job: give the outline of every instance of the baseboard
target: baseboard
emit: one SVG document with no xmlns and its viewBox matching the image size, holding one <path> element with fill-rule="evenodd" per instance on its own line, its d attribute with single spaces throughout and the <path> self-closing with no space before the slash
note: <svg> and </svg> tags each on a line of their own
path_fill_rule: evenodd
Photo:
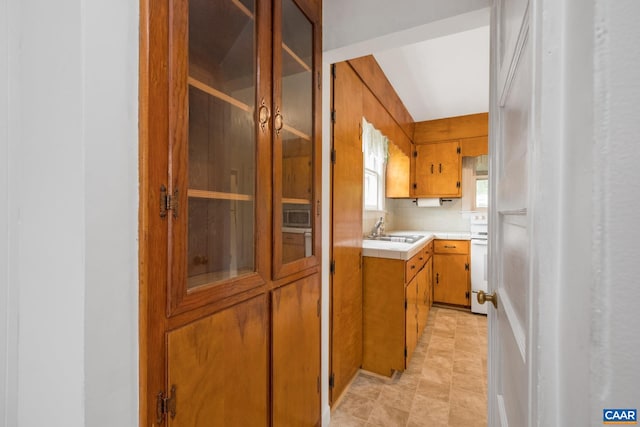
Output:
<svg viewBox="0 0 640 427">
<path fill-rule="evenodd" d="M 326 405 L 322 415 L 322 427 L 329 427 L 330 423 L 331 413 L 331 409 L 329 405 Z"/>
</svg>

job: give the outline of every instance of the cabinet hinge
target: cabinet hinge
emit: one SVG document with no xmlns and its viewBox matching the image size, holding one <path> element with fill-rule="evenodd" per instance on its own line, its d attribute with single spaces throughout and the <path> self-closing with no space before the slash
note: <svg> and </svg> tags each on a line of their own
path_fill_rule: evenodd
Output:
<svg viewBox="0 0 640 427">
<path fill-rule="evenodd" d="M 335 123 L 336 121 L 336 111 L 334 110 L 332 110 L 331 115 L 331 119 L 332 123 Z"/>
<path fill-rule="evenodd" d="M 321 303 L 319 299 L 317 302 L 317 316 L 320 317 L 321 313 Z"/>
<path fill-rule="evenodd" d="M 406 359 L 408 352 L 407 348 L 405 345 L 404 350 L 404 356 Z"/>
<path fill-rule="evenodd" d="M 471 298 L 470 297 L 468 290 L 466 293 L 465 291 L 465 298 L 467 299 Z"/>
<path fill-rule="evenodd" d="M 336 150 L 334 149 L 331 150 L 331 156 L 330 154 L 331 159 L 331 163 L 334 164 L 336 163 Z"/>
<path fill-rule="evenodd" d="M 460 181 L 457 181 L 456 186 L 458 188 L 460 188 Z"/>
<path fill-rule="evenodd" d="M 174 195 L 169 194 L 165 185 L 161 185 L 160 190 L 160 217 L 163 218 L 167 216 L 167 211 L 172 210 L 173 212 L 173 217 L 178 218 L 179 197 L 178 196 L 179 194 L 178 189 L 174 190 Z"/>
<path fill-rule="evenodd" d="M 166 396 L 162 391 L 157 394 L 157 409 L 156 407 L 157 423 L 162 424 L 167 414 L 171 416 L 172 419 L 174 419 L 176 415 L 176 386 L 172 384 L 170 395 Z"/>
<path fill-rule="evenodd" d="M 413 157 L 417 158 L 418 155 L 417 151 L 413 151 Z"/>
<path fill-rule="evenodd" d="M 332 64 L 331 69 L 331 73 L 333 78 L 335 79 L 336 77 L 336 64 Z"/>
<path fill-rule="evenodd" d="M 329 388 L 334 388 L 335 384 L 335 374 L 333 373 L 331 373 L 329 377 Z"/>
<path fill-rule="evenodd" d="M 459 147 L 457 147 L 457 154 L 460 154 L 461 152 L 461 148 Z"/>
<path fill-rule="evenodd" d="M 332 260 L 330 264 L 330 272 L 331 274 L 335 274 L 336 264 L 335 265 L 335 260 Z"/>
<path fill-rule="evenodd" d="M 320 378 L 318 375 L 317 380 L 317 392 L 320 393 L 321 389 L 321 385 Z"/>
<path fill-rule="evenodd" d="M 406 299 L 405 300 L 405 309 L 406 311 L 408 307 L 408 303 Z"/>
<path fill-rule="evenodd" d="M 469 263 L 465 263 L 465 270 L 468 271 L 469 271 Z"/>
</svg>

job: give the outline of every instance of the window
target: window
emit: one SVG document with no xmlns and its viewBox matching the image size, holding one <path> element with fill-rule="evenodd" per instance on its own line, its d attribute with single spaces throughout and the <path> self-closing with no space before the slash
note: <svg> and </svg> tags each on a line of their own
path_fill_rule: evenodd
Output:
<svg viewBox="0 0 640 427">
<path fill-rule="evenodd" d="M 488 189 L 488 156 L 485 155 L 476 157 L 463 157 L 463 189 L 462 202 L 464 211 L 482 211 L 488 209 L 489 194 Z"/>
<path fill-rule="evenodd" d="M 385 190 L 385 181 L 386 165 L 388 153 L 388 139 L 363 118 L 363 132 L 362 136 L 364 156 L 364 206 L 365 210 L 373 210 L 380 211 L 384 210 Z"/>
</svg>

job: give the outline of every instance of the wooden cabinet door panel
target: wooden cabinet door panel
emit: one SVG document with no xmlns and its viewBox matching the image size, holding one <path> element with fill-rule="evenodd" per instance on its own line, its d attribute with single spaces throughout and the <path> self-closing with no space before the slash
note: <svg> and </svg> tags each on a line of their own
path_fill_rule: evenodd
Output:
<svg viewBox="0 0 640 427">
<path fill-rule="evenodd" d="M 418 334 L 418 340 L 421 335 L 426 325 L 429 311 L 429 302 L 430 298 L 429 291 L 428 275 L 430 274 L 431 270 L 429 266 L 431 261 L 429 260 L 421 271 L 417 274 L 417 312 Z"/>
<path fill-rule="evenodd" d="M 178 408 L 175 418 L 168 417 L 170 427 L 208 427 L 213 425 L 254 426 L 268 426 L 268 313 L 266 296 L 263 295 L 219 312 L 167 333 L 168 353 L 168 389 L 175 385 Z"/>
<path fill-rule="evenodd" d="M 335 77 L 333 81 L 333 105 L 336 112 L 336 120 L 333 124 L 333 148 L 336 153 L 336 161 L 332 165 L 332 252 L 331 256 L 335 263 L 335 271 L 331 278 L 331 347 L 330 370 L 334 377 L 334 387 L 330 390 L 332 403 L 336 401 L 356 374 L 362 364 L 363 350 L 363 302 L 361 258 L 362 244 L 362 211 L 363 173 L 362 150 L 359 130 L 362 118 L 362 96 L 363 84 L 349 65 L 345 61 L 335 65 Z"/>
<path fill-rule="evenodd" d="M 274 426 L 313 426 L 320 422 L 320 316 L 319 312 L 320 296 L 319 275 L 315 274 L 274 290 L 272 296 L 273 337 L 272 342 L 272 389 L 273 411 L 272 417 Z"/>
<path fill-rule="evenodd" d="M 434 274 L 435 278 L 434 289 L 434 301 L 439 302 L 464 306 L 468 306 L 470 301 L 468 297 L 469 288 L 468 287 L 468 271 L 464 268 L 468 261 L 468 255 L 448 255 L 434 254 Z"/>
<path fill-rule="evenodd" d="M 417 343 L 418 337 L 418 284 L 419 280 L 418 277 L 414 277 L 406 287 L 405 323 L 405 347 L 406 351 L 405 360 L 405 369 L 409 364 Z"/>
<path fill-rule="evenodd" d="M 435 144 L 437 148 L 437 173 L 435 183 L 435 190 L 436 194 L 457 196 L 461 195 L 461 160 L 458 141 L 452 141 L 450 142 Z"/>
<path fill-rule="evenodd" d="M 437 153 L 436 144 L 424 144 L 416 146 L 416 153 L 414 177 L 414 191 L 416 196 L 419 196 L 435 194 L 436 190 L 436 184 L 438 169 L 437 170 L 436 157 Z"/>
</svg>

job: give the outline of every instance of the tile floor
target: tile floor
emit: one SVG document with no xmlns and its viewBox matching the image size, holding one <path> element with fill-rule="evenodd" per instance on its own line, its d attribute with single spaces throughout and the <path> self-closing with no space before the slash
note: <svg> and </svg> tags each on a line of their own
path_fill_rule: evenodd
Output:
<svg viewBox="0 0 640 427">
<path fill-rule="evenodd" d="M 401 426 L 416 427 L 421 426 L 438 427 L 442 426 L 461 427 L 487 426 L 486 369 L 487 347 L 487 322 L 485 316 L 449 309 L 432 307 L 426 327 L 406 371 L 389 379 L 362 371 L 356 377 L 332 413 L 330 427 L 382 426 L 386 427 Z"/>
</svg>

